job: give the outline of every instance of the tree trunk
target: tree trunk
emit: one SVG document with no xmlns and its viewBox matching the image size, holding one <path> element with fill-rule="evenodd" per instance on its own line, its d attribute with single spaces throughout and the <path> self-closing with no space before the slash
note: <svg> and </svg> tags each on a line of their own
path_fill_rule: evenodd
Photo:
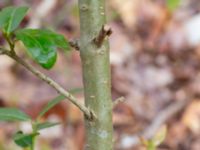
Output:
<svg viewBox="0 0 200 150">
<path fill-rule="evenodd" d="M 86 144 L 86 150 L 113 150 L 113 141 L 112 110 L 111 92 L 110 79 L 110 74 L 109 51 L 109 46 L 106 40 L 100 45 L 95 44 L 94 40 L 99 34 L 103 25 L 105 24 L 105 0 L 79 0 L 80 24 L 81 35 L 80 40 L 80 51 L 82 63 L 85 100 L 86 105 L 89 109 L 93 110 L 96 115 L 97 119 L 91 121 L 85 117 L 86 139 L 87 139 Z"/>
</svg>

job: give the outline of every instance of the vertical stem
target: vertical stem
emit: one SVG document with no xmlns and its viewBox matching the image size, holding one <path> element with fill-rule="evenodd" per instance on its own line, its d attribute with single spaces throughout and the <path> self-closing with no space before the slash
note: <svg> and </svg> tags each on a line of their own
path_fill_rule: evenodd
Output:
<svg viewBox="0 0 200 150">
<path fill-rule="evenodd" d="M 37 132 L 36 126 L 37 122 L 38 121 L 34 121 L 33 123 L 32 121 L 32 134 L 36 134 Z M 32 139 L 32 144 L 30 148 L 30 150 L 34 150 L 35 148 L 35 143 L 36 137 L 35 135 Z"/>
<path fill-rule="evenodd" d="M 80 51 L 82 63 L 83 75 L 84 88 L 85 100 L 86 106 L 92 110 L 93 110 L 97 117 L 97 119 L 92 122 L 85 118 L 86 138 L 87 139 L 86 148 L 88 150 L 112 150 L 113 148 L 112 134 L 113 130 L 112 123 L 112 103 L 111 99 L 110 76 L 109 51 L 109 46 L 107 41 L 104 41 L 102 45 L 99 47 L 94 43 L 93 38 L 97 37 L 102 27 L 105 23 L 105 0 L 79 0 L 80 24 L 81 31 L 80 44 Z"/>
</svg>

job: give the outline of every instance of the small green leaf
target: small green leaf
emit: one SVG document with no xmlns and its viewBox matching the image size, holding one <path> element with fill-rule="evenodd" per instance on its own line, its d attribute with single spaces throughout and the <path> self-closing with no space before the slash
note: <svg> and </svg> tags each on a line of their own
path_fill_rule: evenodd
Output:
<svg viewBox="0 0 200 150">
<path fill-rule="evenodd" d="M 0 13 L 0 27 L 3 28 L 4 32 L 7 34 L 9 34 L 17 28 L 23 19 L 26 14 L 28 10 L 28 7 L 7 7 L 3 9 Z"/>
<path fill-rule="evenodd" d="M 14 140 L 17 145 L 23 148 L 30 147 L 32 146 L 33 142 L 33 138 L 38 135 L 39 135 L 39 133 L 25 134 L 21 131 L 18 131 L 13 137 Z"/>
<path fill-rule="evenodd" d="M 58 96 L 49 102 L 40 113 L 39 116 L 40 117 L 41 117 L 52 108 L 60 102 L 64 100 L 65 98 L 65 96 L 61 95 Z"/>
<path fill-rule="evenodd" d="M 166 125 L 163 125 L 158 131 L 155 135 L 152 140 L 156 146 L 160 145 L 164 140 L 166 136 L 167 132 L 167 128 Z"/>
<path fill-rule="evenodd" d="M 40 123 L 36 124 L 36 129 L 37 131 L 40 130 L 52 127 L 60 124 L 61 123 L 59 123 L 45 122 L 44 123 Z"/>
<path fill-rule="evenodd" d="M 26 121 L 31 120 L 31 119 L 28 115 L 21 111 L 15 108 L 0 108 L 0 120 L 3 121 Z"/>
<path fill-rule="evenodd" d="M 167 6 L 170 11 L 174 11 L 180 4 L 181 1 L 179 0 L 167 0 Z"/>
<path fill-rule="evenodd" d="M 57 55 L 56 48 L 61 48 L 69 50 L 68 49 L 68 43 L 64 37 L 65 36 L 52 32 L 54 31 L 49 30 L 35 29 L 24 29 L 16 31 L 16 35 L 17 39 L 22 41 L 31 57 L 44 68 L 48 69 L 52 68 L 56 61 L 56 59 Z"/>
<path fill-rule="evenodd" d="M 155 143 L 151 140 L 149 140 L 147 146 L 147 150 L 156 150 L 156 146 Z"/>
</svg>

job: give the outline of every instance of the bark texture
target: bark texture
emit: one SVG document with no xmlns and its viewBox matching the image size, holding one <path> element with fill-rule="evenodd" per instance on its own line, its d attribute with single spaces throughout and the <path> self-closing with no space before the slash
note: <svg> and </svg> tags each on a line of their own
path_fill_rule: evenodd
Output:
<svg viewBox="0 0 200 150">
<path fill-rule="evenodd" d="M 100 46 L 94 43 L 94 39 L 100 34 L 101 30 L 104 25 L 106 20 L 105 13 L 105 0 L 79 0 L 80 24 L 81 35 L 80 40 L 80 51 L 82 63 L 85 100 L 86 107 L 87 107 L 95 112 L 97 119 L 91 121 L 85 117 L 86 136 L 87 141 L 86 142 L 86 150 L 113 150 L 113 141 L 112 110 L 111 92 L 110 79 L 110 74 L 109 51 L 109 45 L 106 39 Z"/>
</svg>

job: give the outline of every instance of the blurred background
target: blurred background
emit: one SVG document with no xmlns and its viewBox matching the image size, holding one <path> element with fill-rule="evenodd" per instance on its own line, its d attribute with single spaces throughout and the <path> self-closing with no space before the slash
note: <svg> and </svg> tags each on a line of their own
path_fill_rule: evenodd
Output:
<svg viewBox="0 0 200 150">
<path fill-rule="evenodd" d="M 112 94 L 113 100 L 121 96 L 125 96 L 125 101 L 119 104 L 114 108 L 113 113 L 115 150 L 143 150 L 144 146 L 140 142 L 139 137 L 148 138 L 152 138 L 164 124 L 167 128 L 167 134 L 164 141 L 158 148 L 158 150 L 200 150 L 200 37 L 200 4 L 199 0 L 107 0 L 107 20 L 113 31 L 113 33 L 110 38 L 110 55 L 112 74 Z M 29 114 L 34 118 L 47 102 L 58 95 L 54 90 L 6 56 L 0 56 L 0 107 L 17 107 Z M 77 0 L 0 0 L 0 8 L 12 5 L 16 6 L 25 5 L 31 6 L 29 12 L 21 25 L 22 27 L 43 28 L 50 28 L 57 31 L 62 34 L 68 39 L 75 39 L 79 38 L 79 17 L 77 5 Z M 57 106 L 47 113 L 44 119 L 56 121 L 61 121 L 62 125 L 43 130 L 37 142 L 37 146 L 38 150 L 82 150 L 84 147 L 84 134 L 83 117 L 80 111 L 71 104 L 66 101 Z M 73 50 L 69 52 L 59 51 L 59 56 L 56 64 L 52 70 L 48 71 L 44 70 L 30 60 L 26 53 L 22 44 L 18 43 L 16 48 L 20 56 L 43 72 L 47 74 L 67 89 L 72 91 L 79 99 L 83 100 L 83 95 L 81 71 L 81 65 L 78 51 Z M 21 150 L 12 142 L 12 136 L 18 128 L 28 133 L 31 128 L 27 123 L 4 123 L 0 122 L 0 150 Z M 0 43 L 5 46 L 6 44 L 1 35 L 0 36 Z"/>
</svg>

